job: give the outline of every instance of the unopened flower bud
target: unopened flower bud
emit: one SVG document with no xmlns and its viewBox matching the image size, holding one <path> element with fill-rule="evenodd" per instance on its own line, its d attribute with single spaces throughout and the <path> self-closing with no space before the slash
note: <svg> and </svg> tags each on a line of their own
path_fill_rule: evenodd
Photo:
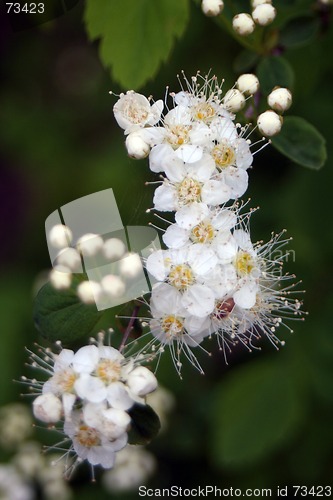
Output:
<svg viewBox="0 0 333 500">
<path fill-rule="evenodd" d="M 255 74 L 241 74 L 237 81 L 237 86 L 240 92 L 241 92 L 246 95 L 252 95 L 258 91 L 259 89 L 259 81 Z"/>
<path fill-rule="evenodd" d="M 52 393 L 46 393 L 39 396 L 34 400 L 33 405 L 33 412 L 35 417 L 40 420 L 47 423 L 54 423 L 60 420 L 62 412 L 62 405 L 60 399 Z"/>
<path fill-rule="evenodd" d="M 251 0 L 251 5 L 253 10 L 254 9 L 258 6 L 264 4 L 272 4 L 272 0 Z"/>
<path fill-rule="evenodd" d="M 108 439 L 113 440 L 118 438 L 124 434 L 126 430 L 130 423 L 131 419 L 127 412 L 120 409 L 112 408 L 108 408 L 102 412 L 103 418 L 103 433 Z"/>
<path fill-rule="evenodd" d="M 231 90 L 227 91 L 224 97 L 223 101 L 224 105 L 228 111 L 235 112 L 237 112 L 244 107 L 245 103 L 245 98 L 243 94 L 237 89 L 229 89 Z"/>
<path fill-rule="evenodd" d="M 127 380 L 127 384 L 131 392 L 138 396 L 142 397 L 152 392 L 156 389 L 158 384 L 155 375 L 148 369 L 142 366 L 138 366 L 132 371 L 130 373 Z"/>
<path fill-rule="evenodd" d="M 98 282 L 92 281 L 84 281 L 79 284 L 77 288 L 77 292 L 78 296 L 83 303 L 88 304 L 92 304 L 96 303 L 102 292 L 101 287 Z"/>
<path fill-rule="evenodd" d="M 258 127 L 260 131 L 264 136 L 271 137 L 279 133 L 282 127 L 283 121 L 282 117 L 272 110 L 269 110 L 259 115 L 257 122 Z"/>
<path fill-rule="evenodd" d="M 201 8 L 202 8 L 203 13 L 207 16 L 211 17 L 219 15 L 222 11 L 224 7 L 224 2 L 221 0 L 202 0 Z"/>
<path fill-rule="evenodd" d="M 256 24 L 260 25 L 261 26 L 265 26 L 271 23 L 272 23 L 276 16 L 276 10 L 272 5 L 268 3 L 263 3 L 265 4 L 258 5 L 252 12 L 252 16 Z"/>
<path fill-rule="evenodd" d="M 101 280 L 101 284 L 103 289 L 109 296 L 114 297 L 118 297 L 122 296 L 125 292 L 126 287 L 122 279 L 119 277 L 115 275 L 107 275 Z"/>
<path fill-rule="evenodd" d="M 126 251 L 126 247 L 122 240 L 118 238 L 109 238 L 104 242 L 103 251 L 105 257 L 110 260 L 115 260 L 119 259 L 124 255 Z"/>
<path fill-rule="evenodd" d="M 80 255 L 76 249 L 70 247 L 62 250 L 61 250 L 57 256 L 56 262 L 61 266 L 63 266 L 67 268 L 72 272 L 82 272 L 82 266 L 81 259 Z"/>
<path fill-rule="evenodd" d="M 142 272 L 142 263 L 139 255 L 135 253 L 128 253 L 121 261 L 119 266 L 121 274 L 125 277 L 129 278 L 133 278 L 135 277 Z"/>
<path fill-rule="evenodd" d="M 79 238 L 77 244 L 77 248 L 84 256 L 91 257 L 97 254 L 103 247 L 104 242 L 101 236 L 92 233 L 88 233 Z"/>
<path fill-rule="evenodd" d="M 292 101 L 292 95 L 289 89 L 280 87 L 276 87 L 268 96 L 268 103 L 271 108 L 280 113 L 282 113 L 290 108 Z"/>
<path fill-rule="evenodd" d="M 71 284 L 72 278 L 72 274 L 69 268 L 61 265 L 57 265 L 56 267 L 51 270 L 49 276 L 50 282 L 53 287 L 54 288 L 58 290 L 64 290 L 69 288 Z"/>
<path fill-rule="evenodd" d="M 255 28 L 255 24 L 252 18 L 249 14 L 243 13 L 241 13 L 234 16 L 232 23 L 233 28 L 236 33 L 242 36 L 246 36 L 252 34 Z"/>
<path fill-rule="evenodd" d="M 147 157 L 150 151 L 150 147 L 143 139 L 139 132 L 131 132 L 127 137 L 125 142 L 128 154 L 131 158 L 138 159 L 143 159 Z"/>
<path fill-rule="evenodd" d="M 72 231 L 66 225 L 60 224 L 56 224 L 58 225 L 53 226 L 49 233 L 49 241 L 53 247 L 58 249 L 62 249 L 69 246 L 71 242 L 72 238 Z"/>
</svg>

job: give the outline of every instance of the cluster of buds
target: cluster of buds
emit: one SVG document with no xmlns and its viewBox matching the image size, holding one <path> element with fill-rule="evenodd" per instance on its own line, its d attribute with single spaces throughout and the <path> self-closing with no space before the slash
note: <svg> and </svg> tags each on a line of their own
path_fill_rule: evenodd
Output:
<svg viewBox="0 0 333 500">
<path fill-rule="evenodd" d="M 161 101 L 153 103 L 133 91 L 121 95 L 114 107 L 115 119 L 125 131 L 127 148 L 130 156 L 141 158 L 149 154 L 149 168 L 162 176 L 161 185 L 155 190 L 153 211 L 174 212 L 174 222 L 170 222 L 162 237 L 167 250 L 153 250 L 146 261 L 146 269 L 155 280 L 150 299 L 151 318 L 148 322 L 152 339 L 145 349 L 160 353 L 169 347 L 176 368 L 179 373 L 182 365 L 180 357 L 183 353 L 198 369 L 202 371 L 191 349 L 200 345 L 205 337 L 215 335 L 222 350 L 237 342 L 252 348 L 254 341 L 266 335 L 275 345 L 280 342 L 274 333 L 287 317 L 299 315 L 300 302 L 290 296 L 290 285 L 283 287 L 281 283 L 294 277 L 282 274 L 280 249 L 288 240 L 281 240 L 281 235 L 273 235 L 269 243 L 252 244 L 249 228 L 250 213 L 241 214 L 241 206 L 236 200 L 245 193 L 248 185 L 248 169 L 252 166 L 254 144 L 249 140 L 248 125 L 241 127 L 236 121 L 235 112 L 241 109 L 246 95 L 258 91 L 258 81 L 254 75 L 242 75 L 234 88 L 223 94 L 216 78 L 202 78 L 198 73 L 190 82 L 185 78 L 185 85 L 179 93 L 171 93 L 173 107 L 163 114 Z M 145 146 L 134 153 L 130 146 L 132 135 Z"/>
<path fill-rule="evenodd" d="M 97 345 L 87 345 L 74 352 L 68 349 L 61 349 L 59 354 L 54 354 L 50 349 L 40 347 L 38 354 L 30 351 L 30 360 L 33 367 L 45 372 L 49 378 L 44 382 L 23 377 L 22 381 L 29 386 L 32 392 L 37 395 L 33 403 L 33 413 L 36 418 L 50 425 L 62 426 L 58 430 L 64 434 L 64 442 L 70 443 L 67 455 L 74 455 L 75 459 L 69 470 L 75 467 L 77 463 L 87 460 L 92 466 L 99 465 L 107 469 L 112 468 L 115 462 L 116 452 L 124 448 L 128 441 L 128 433 L 131 423 L 129 411 L 135 403 L 145 404 L 145 397 L 157 388 L 157 381 L 153 373 L 147 368 L 140 365 L 138 359 L 126 358 L 116 349 L 103 344 L 102 334 Z"/>
<path fill-rule="evenodd" d="M 267 101 L 271 109 L 264 112 L 259 115 L 257 121 L 258 128 L 263 135 L 270 137 L 274 136 L 280 132 L 283 124 L 283 120 L 282 115 L 284 111 L 288 110 L 292 103 L 292 95 L 290 90 L 286 88 L 279 87 L 275 87 L 272 91 L 268 96 Z"/>
<path fill-rule="evenodd" d="M 127 244 L 118 237 L 108 237 L 108 235 L 86 234 L 74 241 L 72 230 L 64 224 L 55 224 L 48 233 L 49 253 L 54 255 L 54 266 L 49 275 L 51 285 L 56 289 L 61 290 L 69 288 L 72 284 L 72 278 L 74 273 L 83 273 L 83 261 L 89 279 L 81 281 L 77 286 L 76 291 L 80 300 L 86 304 L 96 304 L 99 310 L 108 308 L 131 300 L 132 296 L 128 295 L 142 275 L 143 271 L 139 254 L 127 251 Z"/>
<path fill-rule="evenodd" d="M 272 23 L 276 16 L 276 9 L 272 4 L 272 0 L 251 0 L 252 11 L 251 15 L 247 13 L 240 13 L 234 16 L 232 23 L 232 27 L 237 34 L 241 36 L 247 36 L 253 33 L 256 25 L 261 26 L 266 26 Z"/>
</svg>

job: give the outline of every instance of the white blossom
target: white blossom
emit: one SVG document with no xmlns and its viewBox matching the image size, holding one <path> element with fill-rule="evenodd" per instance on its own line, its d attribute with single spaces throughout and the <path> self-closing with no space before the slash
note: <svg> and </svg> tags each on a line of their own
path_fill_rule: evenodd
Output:
<svg viewBox="0 0 333 500">
<path fill-rule="evenodd" d="M 112 470 L 105 472 L 102 478 L 103 484 L 106 490 L 112 493 L 119 493 L 137 489 L 139 486 L 144 484 L 148 478 L 152 475 L 156 468 L 156 461 L 153 455 L 141 446 L 136 446 L 127 444 L 128 445 L 117 453 L 116 462 Z"/>
<path fill-rule="evenodd" d="M 163 108 L 163 101 L 160 100 L 151 105 L 149 101 L 146 97 L 131 90 L 125 94 L 121 94 L 119 99 L 113 107 L 113 112 L 119 126 L 125 130 L 125 134 L 128 134 L 146 126 L 154 125 L 159 121 Z"/>
<path fill-rule="evenodd" d="M 174 211 L 179 210 L 182 206 L 198 202 L 202 202 L 208 205 L 218 205 L 229 201 L 231 194 L 230 188 L 218 177 L 218 172 L 216 169 L 214 161 L 210 154 L 205 154 L 199 161 L 192 163 L 185 163 L 181 160 L 176 158 L 170 158 L 170 161 L 165 168 L 166 178 L 162 185 L 155 190 L 154 199 L 154 207 L 160 211 Z"/>
<path fill-rule="evenodd" d="M 125 447 L 127 443 L 127 433 L 123 433 L 117 438 L 111 440 L 97 429 L 95 427 L 91 427 L 85 422 L 83 413 L 79 411 L 73 411 L 72 415 L 70 420 L 66 420 L 64 426 L 64 433 L 70 437 L 72 441 L 72 448 L 79 460 L 87 460 L 92 466 L 99 465 L 106 469 L 112 468 L 115 462 L 116 452 Z"/>
<path fill-rule="evenodd" d="M 208 245 L 194 244 L 190 246 L 178 249 L 162 250 L 156 251 L 148 257 L 146 265 L 148 272 L 154 276 L 157 280 L 165 281 L 181 293 L 181 306 L 184 307 L 189 314 L 200 317 L 204 317 L 212 311 L 214 306 L 214 294 L 205 281 L 205 275 L 209 273 L 217 264 L 217 258 L 214 251 Z"/>
</svg>

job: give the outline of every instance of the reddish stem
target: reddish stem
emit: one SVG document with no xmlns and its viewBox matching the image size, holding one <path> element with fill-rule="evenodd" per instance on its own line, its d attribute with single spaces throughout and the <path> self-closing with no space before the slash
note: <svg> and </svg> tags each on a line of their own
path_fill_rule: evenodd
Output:
<svg viewBox="0 0 333 500">
<path fill-rule="evenodd" d="M 138 305 L 134 307 L 130 320 L 124 333 L 122 341 L 119 348 L 119 352 L 123 352 L 122 351 L 124 348 L 132 329 L 135 321 L 140 308 L 140 306 Z"/>
</svg>

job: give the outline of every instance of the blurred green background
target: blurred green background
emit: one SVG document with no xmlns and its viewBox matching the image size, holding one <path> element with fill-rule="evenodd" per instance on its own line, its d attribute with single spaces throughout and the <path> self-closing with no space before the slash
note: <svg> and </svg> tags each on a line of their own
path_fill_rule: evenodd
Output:
<svg viewBox="0 0 333 500">
<path fill-rule="evenodd" d="M 331 132 L 332 128 L 333 35 L 332 18 L 326 10 L 320 31 L 310 44 L 288 50 L 284 55 L 295 69 L 294 102 L 291 113 L 308 119 L 327 138 L 328 160 L 323 170 L 312 171 L 293 164 L 270 146 L 256 156 L 248 190 L 252 206 L 261 206 L 251 222 L 254 239 L 269 239 L 271 232 L 287 228 L 296 260 L 287 264 L 287 270 L 296 273 L 306 291 L 304 307 L 309 313 L 306 321 L 293 324 L 294 334 L 280 332 L 287 345 L 278 352 L 266 341 L 261 351 L 250 354 L 240 348 L 233 352 L 226 367 L 222 354 L 212 345 L 212 357 L 197 353 L 206 376 L 185 365 L 181 382 L 167 359 L 158 371 L 159 381 L 176 395 L 176 407 L 170 418 L 167 431 L 148 446 L 157 457 L 159 469 L 149 484 L 153 487 L 213 485 L 238 488 L 263 488 L 298 484 L 323 485 L 333 483 L 333 331 L 332 327 L 333 291 L 331 282 L 333 271 L 332 193 L 333 177 Z M 51 212 L 69 201 L 110 187 L 114 190 L 124 225 L 145 225 L 151 218 L 144 212 L 151 204 L 153 189 L 143 184 L 153 178 L 145 161 L 137 162 L 126 157 L 123 134 L 116 124 L 111 110 L 116 99 L 108 94 L 111 89 L 117 93 L 124 91 L 100 62 L 97 43 L 88 41 L 83 22 L 84 2 L 80 2 L 65 14 L 50 22 L 28 29 L 14 30 L 3 11 L 1 19 L 1 71 L 0 110 L 2 123 L 0 140 L 1 274 L 0 302 L 1 324 L 0 372 L 1 376 L 0 405 L 20 400 L 21 386 L 12 382 L 25 372 L 25 345 L 30 346 L 39 338 L 32 321 L 33 291 L 38 275 L 50 267 L 43 222 Z M 177 74 L 183 69 L 189 77 L 199 69 L 204 73 L 209 70 L 231 83 L 238 77 L 233 61 L 241 50 L 239 44 L 202 13 L 196 3 L 191 3 L 187 29 L 157 73 L 140 91 L 157 99 L 164 96 L 166 84 L 178 91 Z M 98 485 L 91 485 L 89 479 L 81 477 L 72 484 L 77 498 L 110 498 Z M 141 53 L 143 64 L 149 62 L 151 46 Z M 138 498 L 136 492 L 123 498 Z"/>
</svg>

